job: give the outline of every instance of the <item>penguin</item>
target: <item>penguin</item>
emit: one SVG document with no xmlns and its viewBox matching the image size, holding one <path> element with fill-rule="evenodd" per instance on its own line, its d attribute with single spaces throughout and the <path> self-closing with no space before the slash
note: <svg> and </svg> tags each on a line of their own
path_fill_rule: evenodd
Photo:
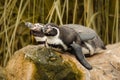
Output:
<svg viewBox="0 0 120 80">
<path fill-rule="evenodd" d="M 66 27 L 66 26 L 75 30 L 79 35 L 81 39 L 82 43 L 81 47 L 82 45 L 82 51 L 85 56 L 88 55 L 86 56 L 91 56 L 97 53 L 100 53 L 106 49 L 106 48 L 102 40 L 101 39 L 93 29 L 80 25 L 76 24 L 63 24 L 65 25 L 60 25 L 60 27 Z M 26 22 L 25 25 L 30 28 L 31 35 L 32 34 L 33 34 L 35 38 L 36 42 L 38 42 L 40 44 L 45 44 L 46 38 L 42 31 L 40 30 L 42 29 L 44 24 L 38 23 L 33 24 L 29 22 Z M 55 45 L 54 46 L 55 48 Z"/>
<path fill-rule="evenodd" d="M 85 54 L 89 54 L 91 56 L 97 53 L 101 53 L 102 51 L 106 49 L 106 47 L 102 40 L 101 39 L 96 32 L 92 29 L 81 25 L 73 24 L 66 24 L 64 25 L 59 26 L 62 27 L 68 27 L 73 29 L 78 33 L 80 37 L 82 42 L 83 42 L 82 50 L 84 53 Z"/>
<path fill-rule="evenodd" d="M 74 54 L 77 59 L 86 69 L 91 70 L 92 68 L 92 66 L 88 63 L 83 54 L 81 48 L 81 40 L 79 35 L 74 29 L 67 27 L 60 27 L 57 25 L 53 23 L 49 23 L 45 25 L 44 26 L 42 29 L 42 31 L 47 38 L 46 43 L 50 46 L 54 48 L 59 48 L 63 51 L 66 51 L 71 53 Z M 75 45 L 72 45 L 73 44 Z"/>
<path fill-rule="evenodd" d="M 30 29 L 30 32 L 34 37 L 37 43 L 42 46 L 45 46 L 46 39 L 47 39 L 43 32 L 42 33 L 42 28 L 44 25 L 45 24 L 37 23 L 33 24 L 29 22 L 26 22 L 25 25 L 26 26 Z"/>
</svg>

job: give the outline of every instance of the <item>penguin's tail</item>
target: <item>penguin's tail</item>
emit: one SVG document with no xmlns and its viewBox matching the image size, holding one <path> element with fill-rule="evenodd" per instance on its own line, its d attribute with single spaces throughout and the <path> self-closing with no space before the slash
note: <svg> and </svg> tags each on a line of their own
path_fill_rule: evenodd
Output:
<svg viewBox="0 0 120 80">
<path fill-rule="evenodd" d="M 95 46 L 100 47 L 102 49 L 107 49 L 104 43 L 98 35 L 93 39 L 93 41 L 95 44 Z"/>
<path fill-rule="evenodd" d="M 103 48 L 101 49 L 105 49 L 103 50 L 107 49 L 105 45 L 101 47 Z"/>
</svg>

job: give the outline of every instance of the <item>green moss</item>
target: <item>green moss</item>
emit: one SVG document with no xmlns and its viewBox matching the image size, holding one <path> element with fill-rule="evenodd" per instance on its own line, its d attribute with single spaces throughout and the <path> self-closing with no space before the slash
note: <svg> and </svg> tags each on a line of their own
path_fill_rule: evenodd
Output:
<svg viewBox="0 0 120 80">
<path fill-rule="evenodd" d="M 34 52 L 33 55 L 30 55 L 29 58 L 35 63 L 37 71 L 35 76 L 34 77 L 39 80 L 39 79 L 42 80 L 81 80 L 83 76 L 82 77 L 83 73 L 76 67 L 73 62 L 69 62 L 63 61 L 63 58 L 59 55 L 61 54 L 51 49 L 45 48 L 38 48 L 34 51 L 32 52 Z M 74 66 L 72 66 L 73 64 Z"/>
</svg>

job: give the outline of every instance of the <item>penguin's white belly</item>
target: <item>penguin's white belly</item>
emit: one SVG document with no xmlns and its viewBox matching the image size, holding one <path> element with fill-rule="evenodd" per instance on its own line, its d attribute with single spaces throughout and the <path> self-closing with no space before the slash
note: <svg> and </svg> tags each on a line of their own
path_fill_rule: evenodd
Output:
<svg viewBox="0 0 120 80">
<path fill-rule="evenodd" d="M 47 37 L 46 36 L 42 37 L 36 37 L 35 35 L 35 39 L 37 42 L 42 41 L 46 41 Z"/>
<path fill-rule="evenodd" d="M 61 45 L 64 49 L 65 50 L 69 49 L 68 48 L 62 41 L 61 39 L 54 37 L 52 38 L 47 38 L 47 44 L 48 44 Z"/>
<path fill-rule="evenodd" d="M 83 54 L 88 54 L 93 55 L 97 53 L 101 53 L 105 51 L 103 50 L 102 49 L 98 47 L 96 48 L 92 47 L 92 45 L 90 45 L 90 44 L 85 42 L 85 43 L 88 48 L 87 50 L 85 47 L 82 47 L 82 50 Z"/>
<path fill-rule="evenodd" d="M 91 55 L 95 54 L 93 53 L 95 52 L 93 47 L 91 47 L 93 46 L 89 44 L 89 43 L 85 42 L 86 45 L 89 49 L 90 56 Z"/>
<path fill-rule="evenodd" d="M 90 54 L 89 50 L 83 47 L 82 46 L 82 50 L 83 54 Z"/>
</svg>

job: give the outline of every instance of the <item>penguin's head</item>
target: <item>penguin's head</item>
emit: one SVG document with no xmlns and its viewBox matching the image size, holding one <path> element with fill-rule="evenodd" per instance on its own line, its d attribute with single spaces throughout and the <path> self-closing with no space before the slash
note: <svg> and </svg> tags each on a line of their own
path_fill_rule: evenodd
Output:
<svg viewBox="0 0 120 80">
<path fill-rule="evenodd" d="M 29 22 L 26 22 L 25 25 L 30 29 L 30 33 L 34 36 L 41 37 L 45 36 L 44 35 L 42 31 L 42 29 L 44 25 L 40 23 L 37 23 L 33 24 Z"/>
<path fill-rule="evenodd" d="M 30 30 L 39 31 L 41 30 L 44 25 L 40 23 L 37 23 L 33 24 L 29 22 L 26 22 L 25 24 Z"/>
<path fill-rule="evenodd" d="M 44 26 L 42 29 L 43 33 L 47 36 L 54 36 L 58 35 L 59 31 L 59 30 L 58 26 L 52 23 L 49 23 L 45 25 Z"/>
</svg>

